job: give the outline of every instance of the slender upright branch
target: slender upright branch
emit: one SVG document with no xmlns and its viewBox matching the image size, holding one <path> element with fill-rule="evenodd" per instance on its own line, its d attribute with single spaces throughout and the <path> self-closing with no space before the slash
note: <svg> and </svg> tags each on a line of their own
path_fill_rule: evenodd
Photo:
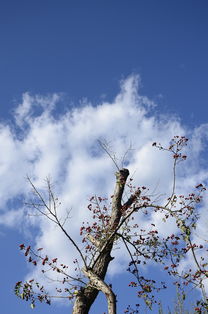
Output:
<svg viewBox="0 0 208 314">
<path fill-rule="evenodd" d="M 41 202 L 42 203 L 41 205 L 46 209 L 48 213 L 43 212 L 38 206 L 35 207 L 41 214 L 45 216 L 59 226 L 59 227 L 72 244 L 75 248 L 79 254 L 86 268 L 87 266 L 87 265 L 84 257 L 79 247 L 73 239 L 66 230 L 61 223 L 57 214 L 56 208 L 56 204 L 55 199 L 49 182 L 47 179 L 47 184 L 49 191 L 49 196 L 50 194 L 49 201 L 52 199 L 53 203 L 53 211 L 48 205 L 44 198 L 35 186 L 29 177 L 27 178 L 32 187 L 35 194 Z M 52 216 L 53 218 L 50 217 Z"/>
</svg>

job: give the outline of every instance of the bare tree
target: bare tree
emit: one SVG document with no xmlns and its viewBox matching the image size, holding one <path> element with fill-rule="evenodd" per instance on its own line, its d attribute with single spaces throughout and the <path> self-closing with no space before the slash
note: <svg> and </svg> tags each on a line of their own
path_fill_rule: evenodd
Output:
<svg viewBox="0 0 208 314">
<path fill-rule="evenodd" d="M 73 314 L 84 314 L 88 313 L 99 292 L 105 294 L 109 314 L 115 314 L 117 301 L 116 296 L 111 285 L 106 282 L 106 276 L 109 265 L 113 259 L 113 249 L 117 243 L 121 242 L 129 255 L 130 261 L 127 270 L 136 278 L 128 285 L 139 288 L 138 297 L 143 300 L 150 309 L 156 301 L 155 294 L 162 289 L 166 289 L 166 284 L 156 282 L 150 278 L 145 278 L 139 268 L 140 263 L 146 264 L 149 260 L 162 265 L 164 270 L 174 277 L 178 278 L 177 284 L 184 296 L 184 290 L 182 290 L 180 280 L 182 280 L 184 287 L 191 286 L 201 289 L 202 297 L 198 302 L 195 309 L 200 310 L 207 310 L 208 306 L 204 283 L 208 275 L 207 263 L 204 259 L 204 246 L 193 242 L 193 235 L 199 215 L 198 208 L 205 188 L 201 183 L 196 186 L 194 191 L 187 196 L 181 195 L 176 195 L 176 166 L 187 158 L 182 151 L 188 140 L 184 137 L 175 136 L 169 147 L 165 148 L 154 142 L 153 146 L 172 154 L 173 160 L 173 181 L 172 190 L 165 203 L 160 204 L 154 196 L 149 195 L 148 189 L 144 186 L 134 187 L 132 183 L 132 179 L 128 180 L 129 170 L 124 168 L 120 169 L 116 163 L 118 170 L 115 174 L 115 188 L 109 204 L 106 198 L 92 196 L 88 208 L 92 215 L 94 222 L 80 226 L 80 235 L 84 244 L 84 249 L 77 243 L 68 232 L 66 226 L 67 217 L 63 220 L 59 217 L 58 206 L 59 200 L 55 197 L 49 180 L 47 180 L 48 198 L 44 197 L 29 178 L 28 179 L 35 196 L 34 200 L 28 204 L 40 214 L 58 226 L 72 246 L 76 249 L 78 256 L 75 260 L 77 274 L 74 275 L 68 272 L 68 265 L 58 264 L 57 258 L 50 258 L 46 255 L 42 255 L 42 248 L 35 251 L 29 246 L 22 244 L 20 246 L 28 260 L 36 266 L 40 262 L 43 268 L 47 266 L 49 270 L 56 271 L 61 277 L 60 283 L 62 288 L 57 289 L 57 295 L 53 296 L 49 295 L 41 285 L 33 279 L 26 282 L 19 281 L 15 287 L 15 294 L 23 299 L 32 301 L 30 306 L 34 307 L 37 300 L 50 304 L 53 297 L 66 298 L 73 301 Z M 176 234 L 172 234 L 165 238 L 161 236 L 155 225 L 150 220 L 150 227 L 147 231 L 141 228 L 134 221 L 134 217 L 139 213 L 151 217 L 152 211 L 159 212 L 163 220 L 174 219 L 178 230 Z M 180 263 L 190 252 L 196 267 L 191 271 L 179 273 L 178 268 Z M 129 313 L 138 313 L 137 309 L 133 310 L 129 305 L 124 312 Z M 129 190 L 129 196 L 123 201 L 125 187 Z"/>
</svg>

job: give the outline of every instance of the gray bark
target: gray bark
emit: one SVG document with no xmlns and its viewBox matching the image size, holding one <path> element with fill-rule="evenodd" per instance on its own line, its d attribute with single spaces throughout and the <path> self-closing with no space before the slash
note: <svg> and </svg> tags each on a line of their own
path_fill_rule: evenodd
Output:
<svg viewBox="0 0 208 314">
<path fill-rule="evenodd" d="M 112 200 L 112 207 L 111 218 L 109 224 L 109 231 L 110 236 L 106 238 L 106 240 L 103 244 L 99 255 L 90 270 L 89 269 L 83 268 L 83 273 L 89 280 L 85 287 L 80 290 L 76 297 L 73 309 L 73 314 L 85 314 L 89 313 L 89 311 L 97 296 L 100 291 L 105 294 L 107 300 L 108 306 L 108 314 L 116 314 L 116 299 L 115 295 L 109 286 L 104 281 L 107 271 L 109 264 L 113 259 L 111 256 L 114 240 L 114 232 L 119 225 L 122 215 L 122 197 L 126 181 L 129 174 L 128 169 L 122 169 L 116 173 L 116 182 L 113 199 Z"/>
</svg>

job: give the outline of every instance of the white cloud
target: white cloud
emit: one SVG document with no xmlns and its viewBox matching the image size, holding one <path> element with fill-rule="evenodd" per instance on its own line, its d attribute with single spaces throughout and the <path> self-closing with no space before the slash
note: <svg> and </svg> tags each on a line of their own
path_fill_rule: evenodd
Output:
<svg viewBox="0 0 208 314">
<path fill-rule="evenodd" d="M 81 222 L 88 217 L 87 205 L 89 197 L 94 194 L 108 196 L 112 194 L 115 180 L 114 175 L 115 169 L 112 162 L 98 144 L 97 139 L 105 139 L 111 143 L 112 148 L 120 159 L 131 144 L 133 148 L 128 156 L 128 166 L 136 184 L 149 186 L 152 192 L 167 195 L 172 185 L 172 160 L 168 153 L 158 151 L 152 147 L 152 142 L 156 141 L 165 144 L 175 135 L 188 135 L 191 139 L 189 146 L 190 150 L 190 157 L 179 172 L 179 189 L 184 193 L 189 192 L 193 185 L 202 180 L 206 181 L 208 173 L 201 163 L 199 156 L 203 149 L 203 141 L 207 131 L 208 125 L 201 126 L 195 130 L 190 130 L 184 127 L 176 117 L 166 116 L 154 116 L 154 103 L 146 97 L 138 93 L 139 76 L 131 76 L 121 82 L 121 90 L 112 103 L 104 102 L 96 106 L 86 103 L 79 107 L 70 109 L 64 114 L 57 117 L 53 116 L 53 110 L 61 98 L 56 94 L 46 97 L 24 94 L 22 103 L 16 109 L 14 114 L 16 121 L 15 129 L 19 128 L 22 136 L 17 136 L 8 125 L 2 124 L 0 128 L 0 173 L 1 177 L 0 186 L 1 193 L 0 198 L 1 209 L 0 223 L 15 227 L 18 221 L 24 224 L 20 205 L 17 209 L 19 214 L 13 214 L 10 202 L 20 196 L 28 197 L 29 187 L 25 180 L 26 175 L 31 175 L 37 187 L 41 187 L 43 181 L 46 176 L 50 175 L 62 204 L 59 215 L 64 216 L 64 208 L 71 208 L 71 218 L 68 222 L 67 228 L 69 232 L 75 239 L 79 238 L 79 229 Z M 45 221 L 37 218 L 33 222 L 39 229 L 39 233 L 35 241 L 37 246 L 44 246 L 45 250 L 49 255 L 61 257 L 66 264 L 71 255 L 68 243 L 63 241 L 63 234 L 59 233 Z M 152 218 L 155 223 L 162 224 L 157 213 L 153 213 Z M 165 233 L 170 231 L 164 224 L 161 231 Z M 120 254 L 120 263 L 122 264 L 122 254 Z M 117 268 L 114 263 L 112 270 Z"/>
<path fill-rule="evenodd" d="M 33 121 L 32 116 L 37 109 L 42 111 L 42 118 L 46 119 L 47 115 L 49 115 L 52 111 L 60 98 L 60 96 L 56 94 L 55 94 L 48 96 L 42 97 L 44 96 L 38 95 L 32 96 L 28 93 L 24 93 L 22 97 L 22 103 L 15 109 L 14 114 L 16 124 L 20 127 L 24 127 L 27 123 L 29 124 Z"/>
</svg>

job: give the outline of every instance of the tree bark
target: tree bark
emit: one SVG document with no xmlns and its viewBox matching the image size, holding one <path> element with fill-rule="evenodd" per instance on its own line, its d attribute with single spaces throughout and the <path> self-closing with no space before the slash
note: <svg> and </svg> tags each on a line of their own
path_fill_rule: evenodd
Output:
<svg viewBox="0 0 208 314">
<path fill-rule="evenodd" d="M 103 244 L 100 253 L 91 269 L 84 268 L 83 271 L 84 274 L 89 280 L 85 287 L 81 288 L 79 292 L 76 297 L 73 309 L 73 314 L 88 314 L 91 307 L 100 291 L 104 293 L 107 299 L 108 305 L 108 314 L 116 314 L 116 299 L 115 295 L 109 286 L 104 281 L 105 277 L 109 264 L 113 259 L 111 256 L 111 252 L 113 247 L 114 240 L 114 236 L 111 236 L 118 226 L 122 215 L 122 197 L 126 181 L 129 174 L 128 169 L 120 169 L 116 174 L 116 183 L 113 197 L 112 202 L 112 209 L 111 216 L 109 224 L 109 230 L 110 238 L 107 237 L 105 242 Z"/>
</svg>

